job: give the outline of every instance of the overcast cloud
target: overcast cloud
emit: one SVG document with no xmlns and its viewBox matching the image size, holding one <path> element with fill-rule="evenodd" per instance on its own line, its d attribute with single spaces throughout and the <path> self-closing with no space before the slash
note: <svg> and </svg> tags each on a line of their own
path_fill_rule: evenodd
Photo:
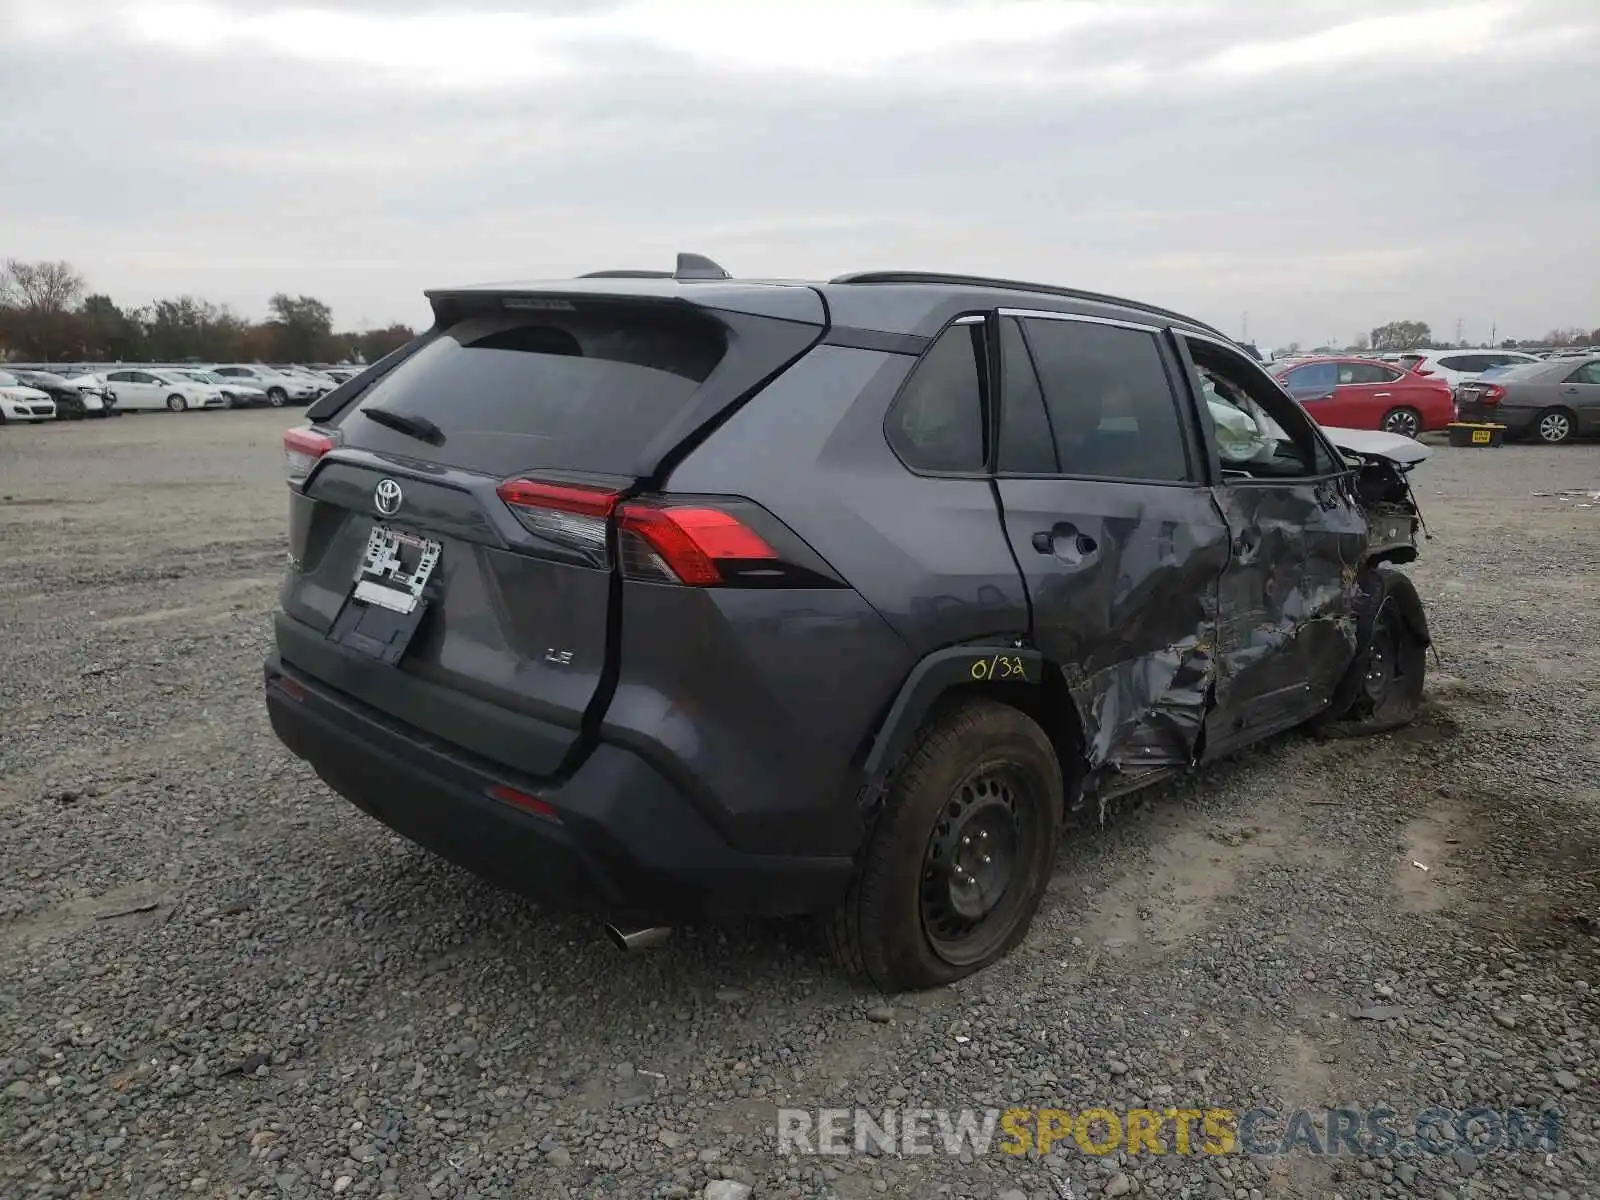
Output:
<svg viewBox="0 0 1600 1200">
<path fill-rule="evenodd" d="M 922 267 L 1038 278 L 1127 294 L 1193 313 L 1264 344 L 1346 338 L 1389 319 L 1426 319 L 1440 336 L 1536 336 L 1555 326 L 1600 324 L 1600 3 L 1595 0 L 714 0 L 561 0 L 475 7 L 378 0 L 317 5 L 0 0 L 0 256 L 69 259 L 123 304 L 189 291 L 260 316 L 271 291 L 310 292 L 333 304 L 339 324 L 427 321 L 423 287 L 493 279 L 557 277 L 606 266 L 665 267 L 681 248 L 709 254 L 741 276 L 819 276 L 853 269 Z"/>
</svg>

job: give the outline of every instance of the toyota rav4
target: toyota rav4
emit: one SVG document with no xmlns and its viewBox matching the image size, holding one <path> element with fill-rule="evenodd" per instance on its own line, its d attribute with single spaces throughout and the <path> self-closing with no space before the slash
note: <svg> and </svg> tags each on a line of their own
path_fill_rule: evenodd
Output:
<svg viewBox="0 0 1600 1200">
<path fill-rule="evenodd" d="M 432 329 L 321 399 L 285 438 L 292 556 L 264 677 L 276 734 L 347 799 L 412 840 L 542 902 L 602 913 L 617 938 L 720 915 L 818 914 L 839 963 L 887 990 L 939 985 L 992 963 L 1022 938 L 1044 894 L 1062 829 L 1073 814 L 1299 725 L 1378 731 L 1410 721 L 1420 704 L 1428 630 L 1419 595 L 1395 566 L 1415 558 L 1420 522 L 1406 474 L 1429 451 L 1403 436 L 1321 429 L 1248 353 L 1204 323 L 1130 300 L 1035 283 L 907 272 L 846 275 L 823 283 L 735 280 L 709 260 L 684 254 L 675 272 L 607 271 L 569 281 L 431 291 Z"/>
</svg>

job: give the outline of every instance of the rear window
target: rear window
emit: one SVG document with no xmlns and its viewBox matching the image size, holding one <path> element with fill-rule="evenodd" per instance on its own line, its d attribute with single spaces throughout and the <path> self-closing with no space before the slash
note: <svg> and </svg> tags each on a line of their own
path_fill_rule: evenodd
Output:
<svg viewBox="0 0 1600 1200">
<path fill-rule="evenodd" d="M 652 439 L 683 410 L 726 352 L 721 327 L 701 317 L 658 310 L 633 310 L 465 318 L 383 375 L 339 423 L 347 445 L 383 453 L 393 453 L 500 476 L 546 468 L 628 474 Z M 444 435 L 441 445 L 429 445 L 362 416 L 364 410 L 376 406 L 394 413 L 427 417 Z"/>
</svg>

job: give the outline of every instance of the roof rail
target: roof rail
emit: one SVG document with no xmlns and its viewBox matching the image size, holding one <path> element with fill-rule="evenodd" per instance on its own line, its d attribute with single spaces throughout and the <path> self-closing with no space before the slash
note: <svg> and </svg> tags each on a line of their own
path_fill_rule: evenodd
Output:
<svg viewBox="0 0 1600 1200">
<path fill-rule="evenodd" d="M 1222 337 L 1227 337 L 1214 328 L 1189 316 L 1141 302 L 1106 294 L 1045 284 L 990 277 L 947 273 L 908 271 L 875 271 L 843 274 L 828 281 L 832 284 L 938 284 L 994 288 L 1051 295 L 1137 310 L 1182 322 Z"/>
<path fill-rule="evenodd" d="M 645 278 L 672 278 L 672 272 L 656 270 L 610 269 L 588 272 L 576 277 L 582 279 L 606 279 Z"/>
</svg>

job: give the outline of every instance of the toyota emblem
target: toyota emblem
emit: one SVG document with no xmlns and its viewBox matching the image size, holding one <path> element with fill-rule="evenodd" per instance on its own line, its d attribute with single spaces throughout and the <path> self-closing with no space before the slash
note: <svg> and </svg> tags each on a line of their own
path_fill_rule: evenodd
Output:
<svg viewBox="0 0 1600 1200">
<path fill-rule="evenodd" d="M 393 479 L 385 478 L 377 484 L 374 493 L 374 504 L 380 515 L 393 516 L 401 507 L 403 495 L 400 485 Z"/>
</svg>

